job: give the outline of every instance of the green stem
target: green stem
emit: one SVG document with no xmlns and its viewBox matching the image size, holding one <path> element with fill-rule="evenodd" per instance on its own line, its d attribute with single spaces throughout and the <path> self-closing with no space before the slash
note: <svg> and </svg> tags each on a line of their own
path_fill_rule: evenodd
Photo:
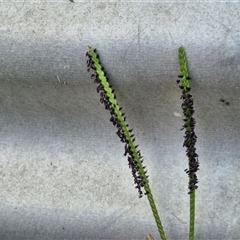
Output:
<svg viewBox="0 0 240 240">
<path fill-rule="evenodd" d="M 194 240 L 194 233 L 195 217 L 195 189 L 193 192 L 189 194 L 190 200 L 190 218 L 189 233 L 189 240 Z"/>
<path fill-rule="evenodd" d="M 145 187 L 144 185 L 145 190 L 148 191 L 147 197 L 155 220 L 160 236 L 162 240 L 166 240 L 165 234 L 163 228 L 158 212 L 154 201 L 153 196 L 151 192 L 150 188 L 148 184 L 147 183 Z"/>
<path fill-rule="evenodd" d="M 119 123 L 122 131 L 129 147 L 131 154 L 137 167 L 137 170 L 141 179 L 145 191 L 156 223 L 160 236 L 162 240 L 166 240 L 165 234 L 163 228 L 152 194 L 148 181 L 146 173 L 142 164 L 142 160 L 136 145 L 134 144 L 134 140 L 128 128 L 128 126 L 122 113 L 112 89 L 107 79 L 97 56 L 93 48 L 89 46 L 88 54 L 91 60 L 100 83 L 104 90 L 115 116 Z"/>
</svg>

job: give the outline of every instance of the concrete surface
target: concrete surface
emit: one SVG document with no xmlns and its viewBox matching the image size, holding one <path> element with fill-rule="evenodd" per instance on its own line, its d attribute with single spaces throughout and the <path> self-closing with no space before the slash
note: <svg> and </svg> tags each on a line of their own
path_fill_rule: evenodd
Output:
<svg viewBox="0 0 240 240">
<path fill-rule="evenodd" d="M 85 55 L 88 45 L 97 48 L 104 66 L 116 90 L 117 98 L 126 113 L 128 123 L 133 128 L 150 176 L 150 183 L 167 237 L 174 240 L 188 239 L 188 211 L 187 176 L 184 171 L 187 166 L 185 150 L 182 146 L 184 133 L 179 131 L 182 125 L 180 91 L 175 81 L 179 73 L 177 51 L 180 45 L 184 45 L 187 55 L 195 105 L 196 133 L 198 137 L 197 148 L 200 163 L 199 180 L 196 203 L 196 239 L 240 239 L 240 212 L 239 208 L 240 170 L 239 164 L 240 130 L 240 85 L 239 81 L 240 59 L 240 4 L 220 1 L 196 3 L 172 1 L 166 2 L 92 2 L 63 0 L 58 2 L 34 1 L 5 1 L 0 2 L 0 84 L 0 236 L 0 240 L 39 239 L 145 239 L 145 233 L 149 232 L 158 240 L 158 233 L 146 198 L 139 199 L 126 159 L 123 155 L 124 147 L 116 136 L 114 128 L 109 121 L 109 114 L 100 103 L 95 84 L 86 70 Z M 221 98 L 228 101 L 230 105 L 220 102 Z"/>
</svg>

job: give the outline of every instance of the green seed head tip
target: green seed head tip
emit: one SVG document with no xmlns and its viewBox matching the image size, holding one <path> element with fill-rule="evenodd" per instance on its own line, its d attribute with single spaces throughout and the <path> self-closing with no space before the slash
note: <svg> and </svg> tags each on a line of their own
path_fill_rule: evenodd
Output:
<svg viewBox="0 0 240 240">
<path fill-rule="evenodd" d="M 184 51 L 184 50 L 183 46 L 180 46 L 178 50 L 179 52 Z"/>
<path fill-rule="evenodd" d="M 93 54 L 94 53 L 94 49 L 90 46 L 88 44 L 89 52 L 88 50 L 89 54 Z"/>
<path fill-rule="evenodd" d="M 179 62 L 180 70 L 182 75 L 188 77 L 188 72 L 187 68 L 186 57 L 185 52 L 183 46 L 180 46 L 178 50 L 178 54 Z"/>
</svg>

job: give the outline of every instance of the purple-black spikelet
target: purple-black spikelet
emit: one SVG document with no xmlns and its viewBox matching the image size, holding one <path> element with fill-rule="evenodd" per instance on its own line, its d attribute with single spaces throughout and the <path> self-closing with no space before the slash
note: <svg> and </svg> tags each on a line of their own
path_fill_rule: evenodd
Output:
<svg viewBox="0 0 240 240">
<path fill-rule="evenodd" d="M 143 195 L 143 191 L 142 188 L 144 188 L 144 184 L 140 175 L 139 170 L 139 163 L 135 160 L 136 154 L 138 158 L 141 165 L 142 161 L 143 163 L 143 159 L 141 155 L 140 150 L 136 150 L 135 155 L 132 150 L 131 146 L 133 146 L 137 149 L 138 145 L 135 146 L 134 141 L 135 141 L 134 134 L 132 134 L 133 129 L 128 130 L 128 134 L 129 139 L 127 138 L 125 133 L 124 135 L 123 129 L 121 125 L 122 124 L 118 118 L 113 108 L 117 106 L 112 106 L 107 96 L 107 93 L 102 84 L 100 78 L 95 70 L 94 63 L 90 55 L 87 51 L 86 56 L 88 57 L 87 64 L 87 71 L 91 71 L 89 70 L 92 69 L 96 72 L 90 76 L 93 80 L 94 78 L 94 82 L 98 84 L 97 91 L 100 95 L 100 102 L 104 105 L 106 110 L 109 110 L 111 116 L 110 121 L 117 129 L 116 133 L 120 139 L 121 142 L 125 144 L 124 156 L 128 156 L 128 164 L 130 169 L 131 169 L 135 184 L 138 191 L 140 199 Z M 122 108 L 120 106 L 119 111 L 121 114 L 121 118 L 125 123 L 126 121 L 125 113 L 121 112 Z M 113 95 L 113 98 L 116 99 L 116 95 L 111 85 L 109 85 L 109 89 Z M 97 57 L 102 71 L 108 82 L 108 79 L 106 75 L 106 71 L 101 67 L 99 59 L 97 54 Z M 129 125 L 125 124 L 126 128 L 128 129 Z M 145 166 L 142 166 L 142 169 L 145 169 Z M 147 181 L 148 176 L 145 177 L 146 181 Z M 143 173 L 146 174 L 146 169 Z M 146 191 L 145 194 L 149 194 Z"/>
<path fill-rule="evenodd" d="M 193 117 L 194 111 L 193 102 L 193 98 L 191 94 L 189 93 L 190 91 L 190 87 L 185 87 L 181 85 L 179 86 L 182 91 L 181 100 L 182 98 L 183 102 L 181 106 L 185 117 L 183 120 L 184 124 L 181 130 L 185 129 L 185 133 L 183 147 L 186 147 L 186 154 L 188 158 L 189 162 L 189 169 L 185 169 L 185 172 L 188 174 L 189 178 L 189 184 L 188 186 L 189 190 L 189 194 L 193 192 L 193 191 L 199 187 L 197 185 L 198 181 L 196 173 L 199 169 L 199 166 L 198 155 L 196 151 L 195 145 L 197 140 L 197 137 L 194 130 L 196 122 L 194 118 Z M 177 80 L 178 85 L 182 81 L 178 80 Z M 188 77 L 187 79 L 192 79 Z M 181 77 L 183 76 L 178 76 Z"/>
</svg>

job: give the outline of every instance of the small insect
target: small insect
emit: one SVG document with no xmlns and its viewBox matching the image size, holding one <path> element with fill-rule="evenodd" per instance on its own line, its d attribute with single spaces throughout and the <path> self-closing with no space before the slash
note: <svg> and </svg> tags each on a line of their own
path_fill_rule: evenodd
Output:
<svg viewBox="0 0 240 240">
<path fill-rule="evenodd" d="M 227 106 L 230 105 L 230 102 L 227 101 L 221 98 L 220 101 L 226 104 Z"/>
<path fill-rule="evenodd" d="M 68 0 L 73 3 L 75 2 L 73 0 Z"/>
</svg>

